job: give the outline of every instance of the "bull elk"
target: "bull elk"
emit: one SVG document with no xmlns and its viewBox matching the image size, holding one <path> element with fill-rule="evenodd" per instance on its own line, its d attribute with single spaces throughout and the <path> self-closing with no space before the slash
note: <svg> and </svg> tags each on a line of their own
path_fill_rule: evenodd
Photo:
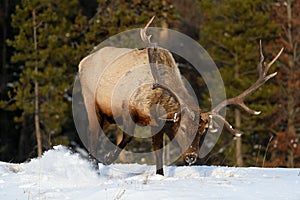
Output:
<svg viewBox="0 0 300 200">
<path fill-rule="evenodd" d="M 196 162 L 199 151 L 199 140 L 207 128 L 214 129 L 214 124 L 218 121 L 223 121 L 227 129 L 235 135 L 239 134 L 219 113 L 221 109 L 229 105 L 236 104 L 248 112 L 254 114 L 259 114 L 260 112 L 252 110 L 244 104 L 244 99 L 256 90 L 268 80 L 276 75 L 276 72 L 269 75 L 267 73 L 271 66 L 279 57 L 283 49 L 278 54 L 269 64 L 265 64 L 260 42 L 260 61 L 258 65 L 259 77 L 257 81 L 248 89 L 238 96 L 225 100 L 208 112 L 204 112 L 199 108 L 197 103 L 189 96 L 191 96 L 182 80 L 183 79 L 172 55 L 167 49 L 160 48 L 150 42 L 150 37 L 146 33 L 147 29 L 153 18 L 152 18 L 145 28 L 141 29 L 141 39 L 149 46 L 144 49 L 131 49 L 125 48 L 105 47 L 84 58 L 79 65 L 79 74 L 84 102 L 88 117 L 88 140 L 90 154 L 95 155 L 96 148 L 99 135 L 99 125 L 104 132 L 109 125 L 117 122 L 123 124 L 123 134 L 121 142 L 104 156 L 103 161 L 106 164 L 110 164 L 115 161 L 122 150 L 131 141 L 136 124 L 143 126 L 150 126 L 151 130 L 152 146 L 155 153 L 156 165 L 156 174 L 164 175 L 163 168 L 162 152 L 163 144 L 163 135 L 165 134 L 172 140 L 174 139 L 183 152 L 182 156 L 186 162 L 190 165 Z M 127 99 L 122 97 L 119 91 L 114 93 L 116 86 L 122 89 L 121 93 L 131 93 Z M 120 83 L 118 82 L 123 79 L 130 82 Z M 142 66 L 141 70 L 137 70 L 136 66 Z M 129 89 L 135 87 L 133 91 Z"/>
</svg>

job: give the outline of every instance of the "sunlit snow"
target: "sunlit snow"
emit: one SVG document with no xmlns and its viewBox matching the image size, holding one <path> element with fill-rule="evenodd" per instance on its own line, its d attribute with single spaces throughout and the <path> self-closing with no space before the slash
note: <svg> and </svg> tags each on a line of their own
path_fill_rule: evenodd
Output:
<svg viewBox="0 0 300 200">
<path fill-rule="evenodd" d="M 136 164 L 116 164 L 108 166 L 100 165 L 98 170 L 93 169 L 87 160 L 80 157 L 80 155 L 73 153 L 67 148 L 62 146 L 57 146 L 52 150 L 46 151 L 41 159 L 34 159 L 27 163 L 15 164 L 0 162 L 0 199 L 7 200 L 23 200 L 39 199 L 43 200 L 54 199 L 61 200 L 65 199 L 78 200 L 84 199 L 88 200 L 133 199 L 171 199 L 228 199 L 232 200 L 239 199 L 285 199 L 300 200 L 300 169 L 266 168 L 242 168 L 207 166 L 194 166 L 178 167 L 174 166 L 164 167 L 165 172 L 165 176 L 155 175 L 155 166 L 142 165 Z"/>
</svg>

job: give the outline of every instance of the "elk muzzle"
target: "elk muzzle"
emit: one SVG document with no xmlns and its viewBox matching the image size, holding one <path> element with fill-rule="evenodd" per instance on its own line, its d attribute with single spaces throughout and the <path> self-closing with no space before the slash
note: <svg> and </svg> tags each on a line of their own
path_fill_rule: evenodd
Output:
<svg viewBox="0 0 300 200">
<path fill-rule="evenodd" d="M 189 153 L 187 153 L 184 155 L 184 159 L 187 164 L 191 165 L 195 163 L 197 159 L 198 155 L 197 153 L 193 152 Z"/>
</svg>

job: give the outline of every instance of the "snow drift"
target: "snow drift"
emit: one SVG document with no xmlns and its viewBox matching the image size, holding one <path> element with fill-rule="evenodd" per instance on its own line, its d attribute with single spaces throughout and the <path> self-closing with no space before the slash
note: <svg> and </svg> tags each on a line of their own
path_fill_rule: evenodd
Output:
<svg viewBox="0 0 300 200">
<path fill-rule="evenodd" d="M 155 175 L 155 166 L 132 164 L 118 164 L 107 166 L 99 164 L 99 170 L 94 170 L 88 161 L 84 159 L 78 154 L 72 153 L 68 148 L 61 146 L 57 146 L 52 150 L 45 152 L 42 158 L 34 159 L 27 163 L 15 164 L 0 162 L 0 198 L 7 200 L 24 199 L 28 200 L 35 199 L 60 199 L 85 200 L 102 199 L 106 200 L 115 199 L 216 199 L 285 199 L 300 200 L 300 169 L 264 168 L 240 168 L 208 166 L 193 166 L 179 167 L 171 166 L 165 167 L 165 176 Z"/>
</svg>

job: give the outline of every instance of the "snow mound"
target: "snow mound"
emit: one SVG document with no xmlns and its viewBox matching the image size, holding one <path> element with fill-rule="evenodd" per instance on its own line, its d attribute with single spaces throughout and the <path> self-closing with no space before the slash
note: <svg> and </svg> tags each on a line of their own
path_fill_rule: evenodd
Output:
<svg viewBox="0 0 300 200">
<path fill-rule="evenodd" d="M 1 199 L 11 200 L 18 199 L 55 199 L 59 200 L 64 199 L 80 200 L 107 199 L 189 199 L 284 199 L 300 200 L 300 177 L 299 175 L 300 169 L 287 169 L 275 168 L 271 169 L 261 168 L 243 168 L 208 166 L 184 166 L 180 167 L 172 166 L 164 167 L 165 176 L 155 175 L 155 166 L 132 164 L 115 164 L 108 166 L 99 164 L 99 170 L 93 169 L 90 163 L 79 155 L 70 151 L 67 147 L 61 146 L 57 146 L 50 150 L 45 152 L 41 158 L 33 159 L 27 163 L 15 164 L 0 162 L 0 193 Z"/>
<path fill-rule="evenodd" d="M 51 179 L 60 179 L 65 180 L 63 179 L 69 180 L 71 188 L 77 185 L 81 186 L 85 184 L 89 184 L 93 181 L 98 181 L 96 172 L 92 170 L 92 165 L 82 158 L 81 158 L 79 154 L 72 153 L 67 147 L 61 146 L 55 146 L 53 150 L 48 151 L 43 154 L 42 158 L 38 159 L 32 159 L 29 163 L 21 164 L 25 172 L 31 175 L 35 175 L 48 180 Z M 67 186 L 66 183 L 62 185 Z M 95 177 L 92 180 L 91 177 Z"/>
<path fill-rule="evenodd" d="M 0 177 L 0 188 L 5 188 L 10 185 L 12 188 L 15 187 L 11 193 L 7 191 L 3 191 L 3 195 L 0 193 L 1 196 L 7 196 L 7 200 L 12 194 L 14 200 L 15 197 L 27 195 L 28 199 L 32 195 L 40 198 L 41 194 L 33 195 L 35 190 L 41 191 L 54 191 L 47 194 L 53 197 L 61 191 L 85 187 L 98 183 L 99 179 L 96 171 L 92 169 L 91 164 L 82 158 L 77 154 L 72 153 L 67 147 L 61 146 L 56 146 L 51 150 L 45 152 L 41 158 L 32 159 L 30 162 L 18 164 L 0 163 L 0 173 L 3 177 Z M 19 190 L 19 194 L 15 193 Z M 15 184 L 9 184 L 14 182 Z"/>
</svg>

